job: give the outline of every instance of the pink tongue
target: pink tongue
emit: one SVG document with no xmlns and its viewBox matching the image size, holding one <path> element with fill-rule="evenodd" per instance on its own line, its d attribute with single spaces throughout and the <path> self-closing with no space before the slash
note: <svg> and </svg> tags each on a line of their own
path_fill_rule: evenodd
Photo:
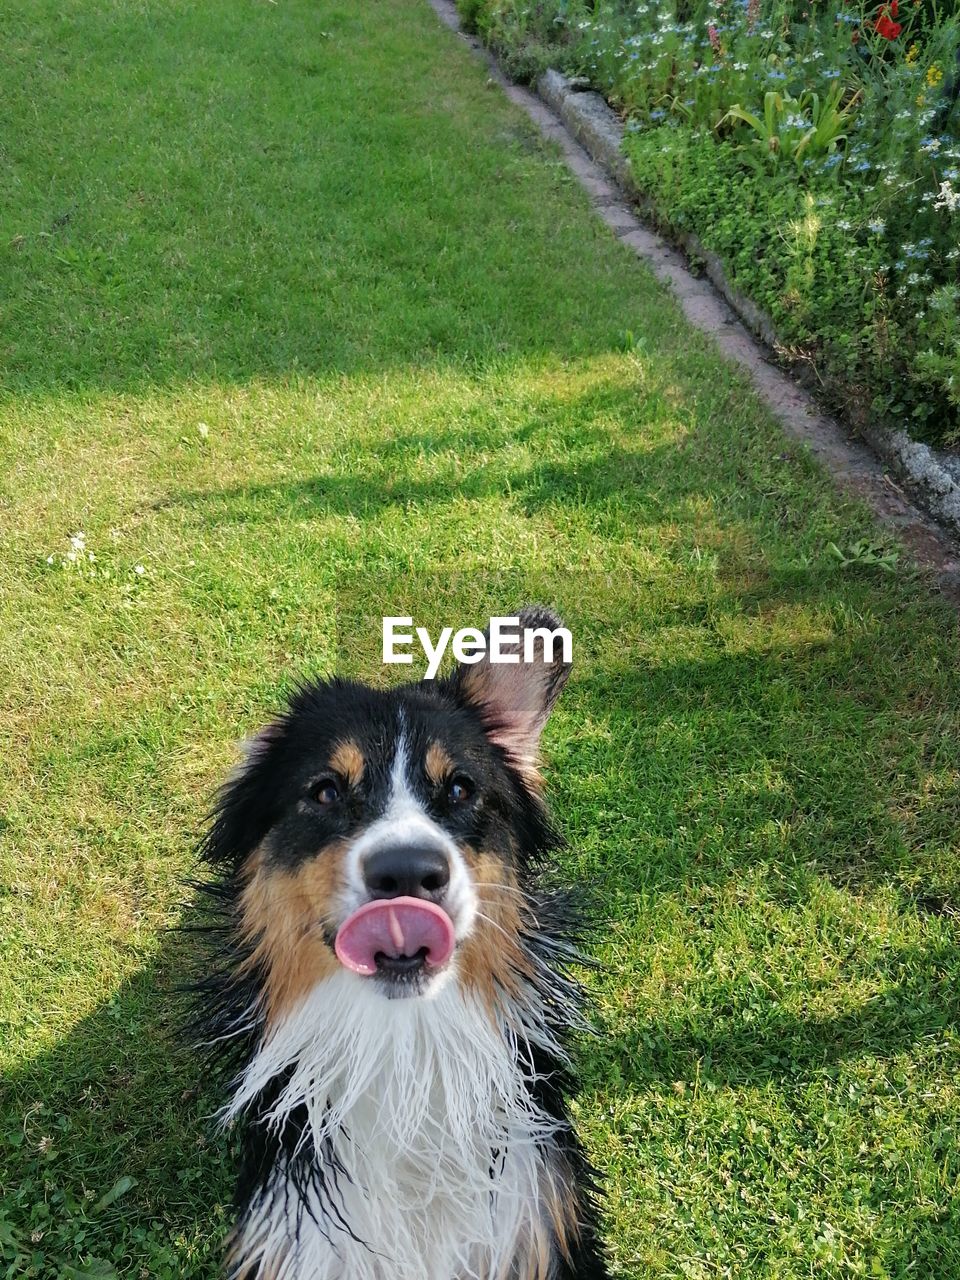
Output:
<svg viewBox="0 0 960 1280">
<path fill-rule="evenodd" d="M 338 930 L 335 941 L 335 953 L 345 967 L 359 974 L 372 975 L 377 971 L 376 956 L 378 952 L 390 957 L 413 956 L 426 947 L 426 964 L 437 968 L 448 961 L 454 950 L 455 936 L 452 923 L 444 910 L 429 902 L 406 896 L 396 898 L 369 902 L 348 917 Z"/>
</svg>

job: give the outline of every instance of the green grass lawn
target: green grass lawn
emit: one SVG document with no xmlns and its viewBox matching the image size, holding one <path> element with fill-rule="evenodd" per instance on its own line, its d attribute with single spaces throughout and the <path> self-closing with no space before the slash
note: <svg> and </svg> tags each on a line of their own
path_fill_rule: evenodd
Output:
<svg viewBox="0 0 960 1280">
<path fill-rule="evenodd" d="M 213 788 L 249 732 L 302 673 L 353 672 L 378 679 L 379 617 L 412 609 L 421 623 L 467 625 L 532 598 L 556 603 L 575 635 L 576 671 L 548 733 L 552 797 L 570 843 L 563 871 L 595 886 L 606 918 L 591 985 L 601 1035 L 583 1046 L 578 1120 L 608 1187 L 607 1232 L 618 1275 L 646 1278 L 960 1277 L 958 820 L 960 816 L 960 700 L 956 617 L 908 567 L 841 569 L 827 548 L 878 536 L 862 508 L 839 498 L 633 257 L 597 223 L 564 168 L 421 0 L 8 0 L 1 19 L 0 268 L 0 668 L 4 753 L 0 781 L 0 1276 L 214 1277 L 228 1213 L 231 1160 L 206 1119 L 218 1100 L 170 1032 L 173 987 L 195 964 L 190 939 L 169 929 L 189 913 L 194 842 Z M 84 558 L 67 560 L 76 531 L 85 533 Z"/>
</svg>

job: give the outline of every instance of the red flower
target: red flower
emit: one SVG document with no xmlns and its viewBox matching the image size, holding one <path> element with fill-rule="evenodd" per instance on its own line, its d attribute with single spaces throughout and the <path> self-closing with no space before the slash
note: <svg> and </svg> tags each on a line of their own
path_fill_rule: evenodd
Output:
<svg viewBox="0 0 960 1280">
<path fill-rule="evenodd" d="M 897 0 L 891 0 L 890 4 L 884 6 L 874 25 L 876 32 L 883 38 L 889 41 L 895 40 L 901 33 L 903 25 L 891 19 L 896 16 L 897 8 Z"/>
</svg>

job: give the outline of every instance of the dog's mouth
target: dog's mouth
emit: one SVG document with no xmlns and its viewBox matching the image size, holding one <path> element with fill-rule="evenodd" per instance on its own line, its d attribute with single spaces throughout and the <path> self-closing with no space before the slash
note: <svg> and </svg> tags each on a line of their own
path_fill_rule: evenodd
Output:
<svg viewBox="0 0 960 1280">
<path fill-rule="evenodd" d="M 392 984 L 418 984 L 423 977 L 442 968 L 449 962 L 456 944 L 454 926 L 446 912 L 431 902 L 411 897 L 399 897 L 368 902 L 350 915 L 337 930 L 334 946 L 337 957 L 346 968 L 362 976 L 378 975 Z"/>
</svg>

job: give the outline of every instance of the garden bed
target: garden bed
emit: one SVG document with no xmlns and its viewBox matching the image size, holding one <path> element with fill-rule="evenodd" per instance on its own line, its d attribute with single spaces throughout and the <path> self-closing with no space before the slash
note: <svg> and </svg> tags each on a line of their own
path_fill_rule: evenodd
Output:
<svg viewBox="0 0 960 1280">
<path fill-rule="evenodd" d="M 537 79 L 549 64 L 598 89 L 625 120 L 624 149 L 633 183 L 647 198 L 661 225 L 683 243 L 692 237 L 720 262 L 730 286 L 754 310 L 753 327 L 816 383 L 829 406 L 867 436 L 904 428 L 913 439 L 951 448 L 960 440 L 960 325 L 958 276 L 960 209 L 960 114 L 956 109 L 958 24 L 919 4 L 835 5 L 713 0 L 635 6 L 578 0 L 461 0 L 461 11 L 518 76 Z"/>
</svg>

